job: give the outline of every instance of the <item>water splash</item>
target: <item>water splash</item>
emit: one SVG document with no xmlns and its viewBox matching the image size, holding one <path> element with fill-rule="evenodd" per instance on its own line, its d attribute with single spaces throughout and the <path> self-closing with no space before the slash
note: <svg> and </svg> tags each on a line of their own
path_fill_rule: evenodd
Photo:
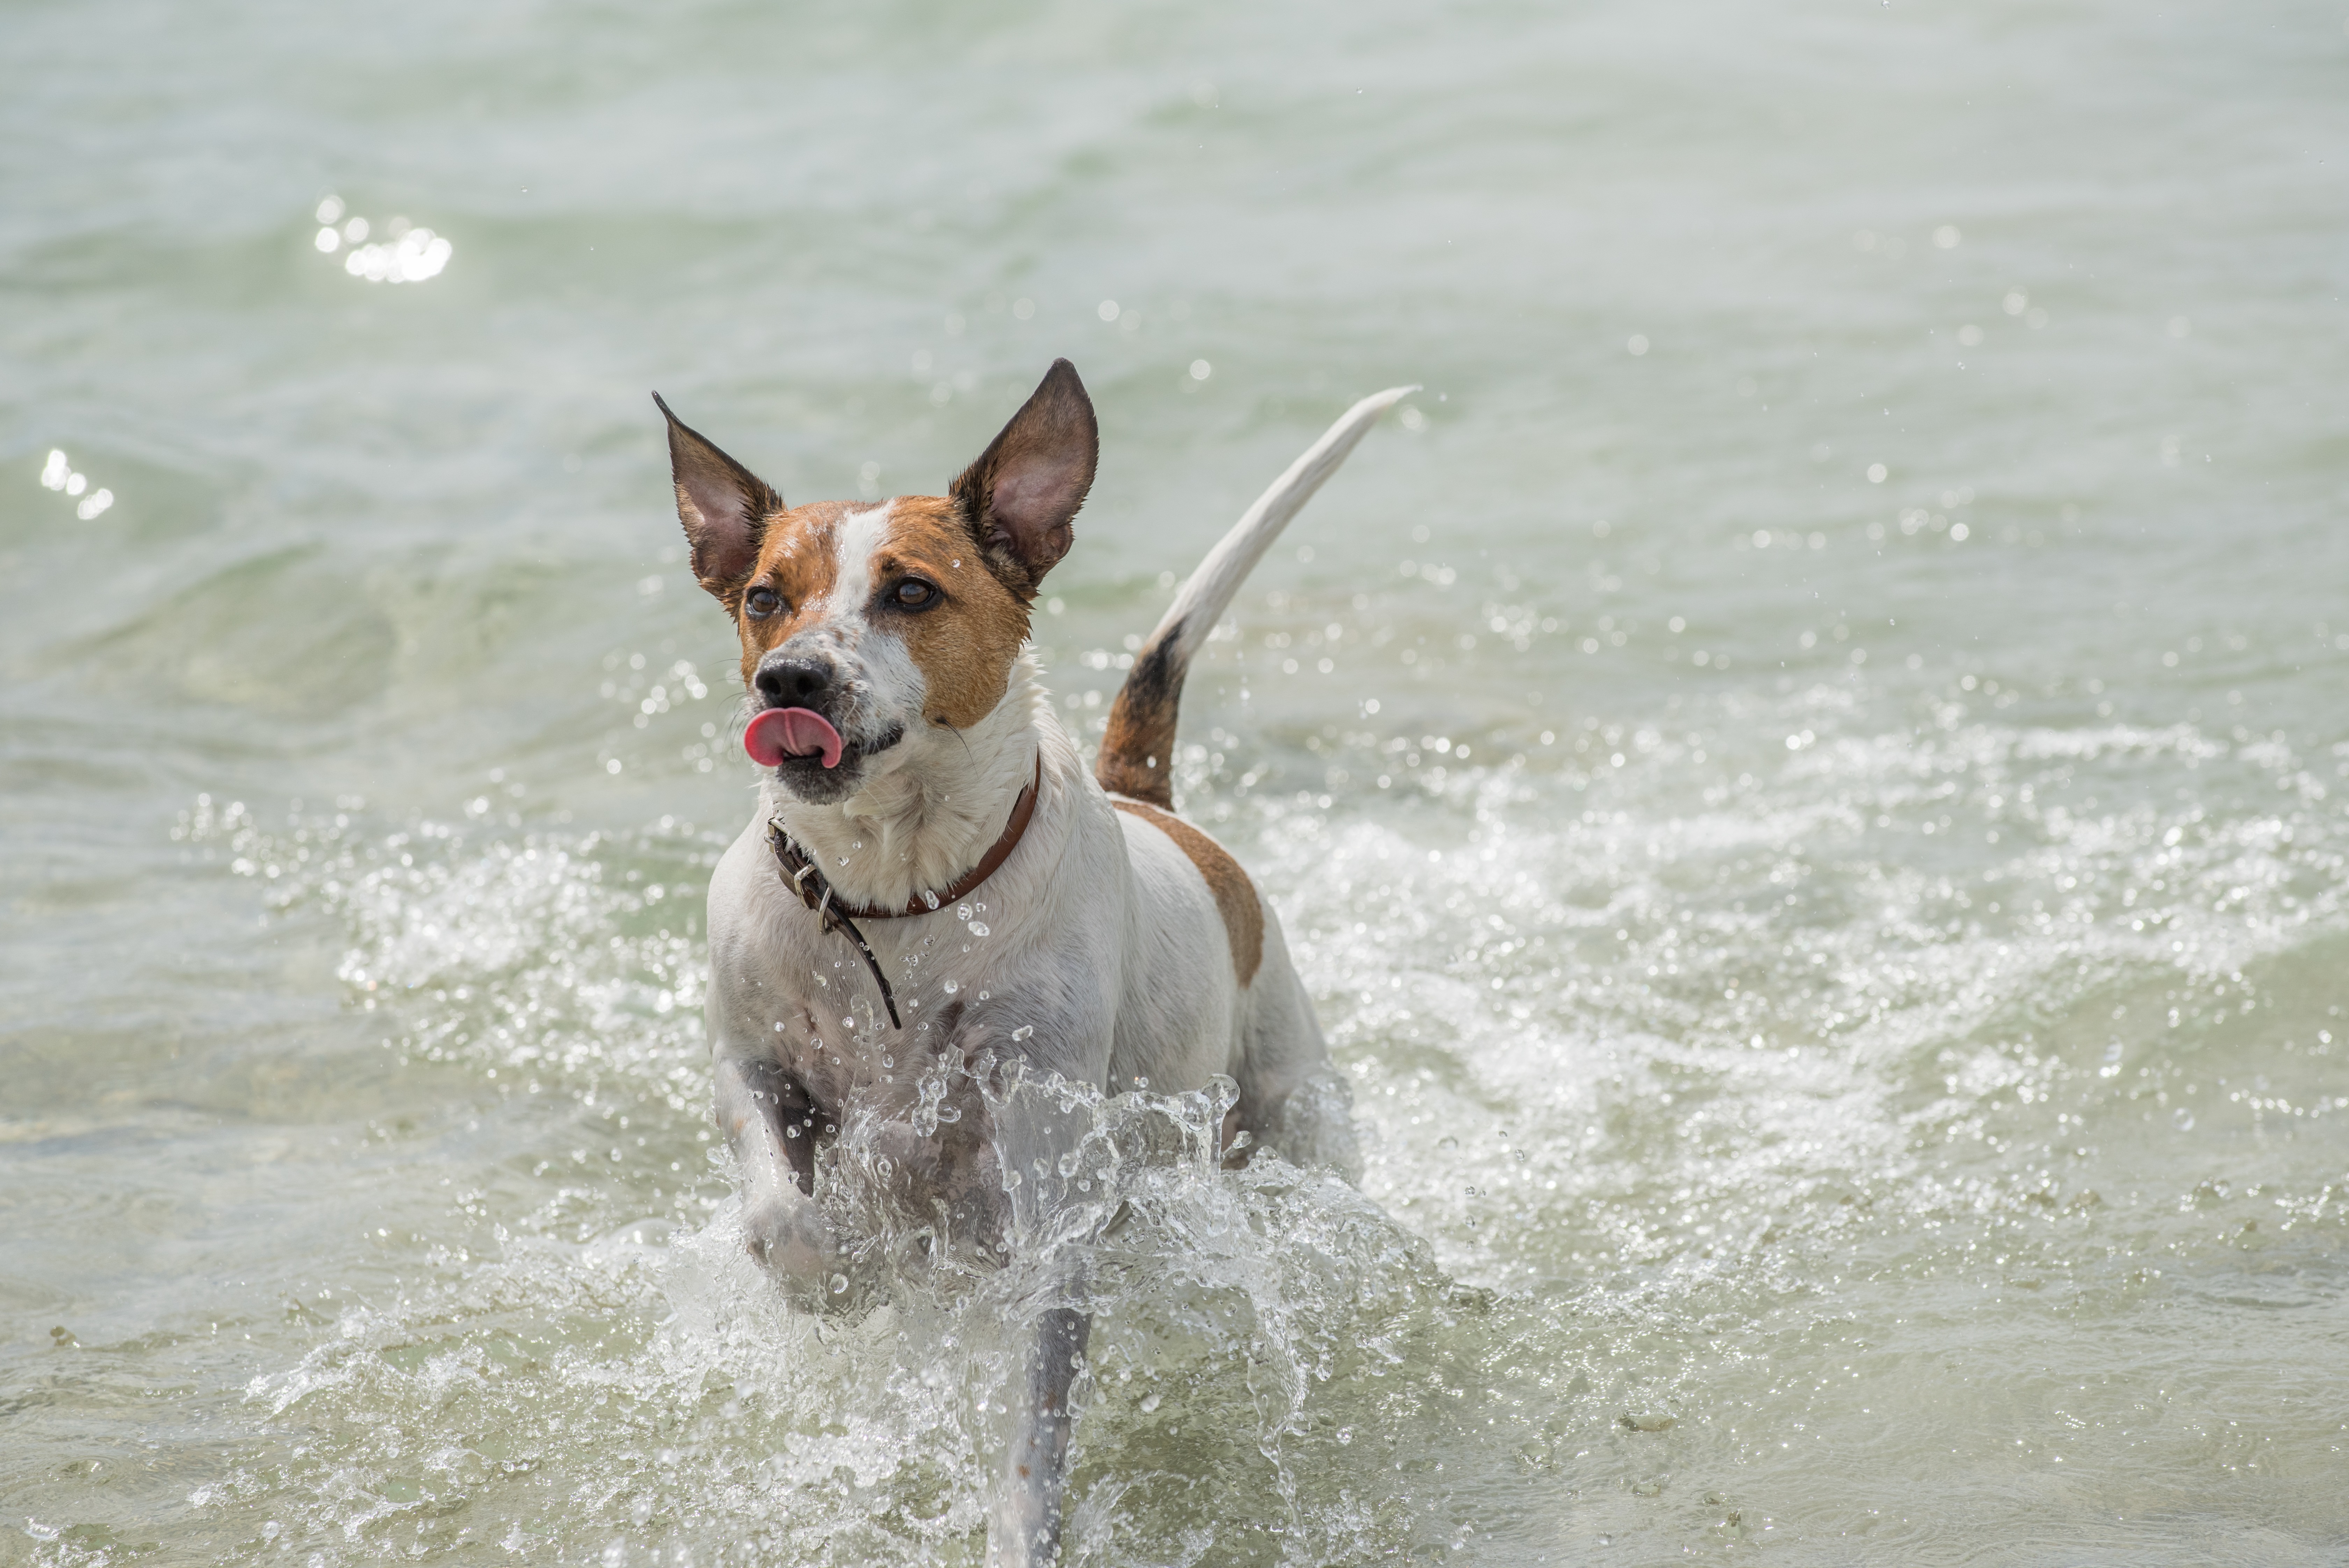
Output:
<svg viewBox="0 0 2349 1568">
<path fill-rule="evenodd" d="M 1732 1549 L 1837 1518 L 1817 1478 L 1859 1460 L 1858 1407 L 1906 1400 L 1987 1301 L 2109 1323 L 2212 1293 L 2322 1293 L 2335 1276 L 2342 1192 L 2304 1158 L 2172 1198 L 2170 1172 L 2253 1138 L 2323 1132 L 2349 1103 L 2292 1074 L 2343 1027 L 2292 969 L 2339 950 L 2344 832 L 2313 760 L 2288 744 L 2183 727 L 2068 731 L 1960 715 L 1920 742 L 1797 694 L 1773 765 L 1694 763 L 1685 737 L 1625 735 L 1584 766 L 1477 740 L 1482 763 L 1425 747 L 1415 768 L 1375 737 L 1337 764 L 1396 769 L 1418 799 L 1409 816 L 1337 815 L 1278 783 L 1276 759 L 1192 760 L 1194 798 L 1278 897 L 1370 1153 L 1360 1192 L 1315 1163 L 1309 1130 L 1277 1127 L 1242 1172 L 1213 1159 L 1221 1086 L 1186 1096 L 1007 1079 L 983 1107 L 1053 1128 L 1043 1168 L 1000 1173 L 1015 1218 L 1009 1257 L 905 1207 L 888 1128 L 854 1120 L 823 1148 L 820 1192 L 857 1244 L 816 1307 L 791 1306 L 744 1254 L 725 1161 L 709 1140 L 691 910 L 717 843 L 305 819 L 277 830 L 207 803 L 182 827 L 293 915 L 316 907 L 347 923 L 349 1004 L 385 1011 L 396 1050 L 546 1108 L 505 1195 L 460 1194 L 477 1247 L 445 1232 L 425 1266 L 324 1322 L 316 1349 L 255 1381 L 248 1398 L 285 1437 L 206 1506 L 258 1530 L 264 1507 L 326 1560 L 460 1539 L 566 1554 L 913 1562 L 969 1554 L 1020 1323 L 1059 1303 L 1096 1314 L 1069 1525 L 1072 1561 L 1352 1561 L 1390 1552 L 1470 1552 L 1496 1537 Z M 2146 1389 L 2102 1365 L 2066 1458 L 2116 1441 Z M 2174 794 L 2186 773 L 2261 784 L 2274 810 L 2216 820 Z M 921 1080 L 907 1113 L 926 1138 L 960 1114 L 945 1081 Z M 2182 1423 L 2147 1474 L 2184 1474 L 2197 1448 Z M 1460 1474 L 1524 1479 L 1506 1500 L 1460 1492 Z M 1036 1265 L 1050 1241 L 1088 1261 L 1077 1273 Z"/>
</svg>

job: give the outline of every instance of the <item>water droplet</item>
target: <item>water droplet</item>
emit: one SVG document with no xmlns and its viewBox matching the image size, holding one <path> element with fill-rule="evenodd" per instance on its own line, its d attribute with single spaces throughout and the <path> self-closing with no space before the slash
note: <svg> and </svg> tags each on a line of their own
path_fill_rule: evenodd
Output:
<svg viewBox="0 0 2349 1568">
<path fill-rule="evenodd" d="M 848 1282 L 843 1274 L 834 1274 L 831 1282 L 831 1289 L 833 1294 L 841 1294 L 845 1293 L 848 1287 Z"/>
<path fill-rule="evenodd" d="M 943 989 L 947 994 L 951 995 L 956 994 L 959 989 L 958 982 L 950 979 L 943 981 Z"/>
<path fill-rule="evenodd" d="M 1459 1147 L 1457 1138 L 1448 1135 L 1439 1139 L 1437 1146 L 1439 1150 L 1447 1151 L 1455 1150 Z"/>
<path fill-rule="evenodd" d="M 1033 1025 L 1023 1025 L 1012 1031 L 1011 1039 L 1015 1042 L 1023 1042 L 1032 1037 L 1035 1032 Z"/>
<path fill-rule="evenodd" d="M 968 929 L 973 937 L 983 938 L 991 935 L 991 929 L 986 923 L 975 920 L 970 923 Z"/>
<path fill-rule="evenodd" d="M 1162 1400 L 1161 1395 L 1154 1391 L 1143 1397 L 1139 1406 L 1140 1410 L 1144 1414 L 1153 1413 L 1160 1407 Z"/>
<path fill-rule="evenodd" d="M 968 921 L 972 918 L 972 909 L 970 904 L 965 903 L 958 906 L 957 909 L 957 916 L 959 920 Z"/>
<path fill-rule="evenodd" d="M 940 907 L 940 900 L 934 892 L 926 889 L 922 892 L 921 897 L 927 909 L 935 911 Z"/>
</svg>

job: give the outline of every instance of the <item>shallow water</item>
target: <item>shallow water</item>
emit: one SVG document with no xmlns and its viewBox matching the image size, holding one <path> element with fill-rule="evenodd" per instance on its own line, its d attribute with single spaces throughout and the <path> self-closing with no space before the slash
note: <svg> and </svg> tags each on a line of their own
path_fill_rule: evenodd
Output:
<svg viewBox="0 0 2349 1568">
<path fill-rule="evenodd" d="M 2323 7 L 2147 16 L 2142 7 L 1149 7 L 585 10 L 517 5 L 209 11 L 101 3 L 12 10 L 0 228 L 0 1559 L 14 1563 L 971 1562 L 1007 1317 L 1040 1288 L 1019 1272 L 874 1287 L 828 1315 L 787 1309 L 739 1256 L 699 1037 L 702 884 L 749 805 L 723 622 L 684 574 L 648 388 L 798 499 L 939 489 L 1059 352 L 1078 361 L 1102 413 L 1103 473 L 1037 632 L 1071 724 L 1096 730 L 1124 647 L 1244 503 L 1357 394 L 1422 381 L 1268 559 L 1190 691 L 1180 795 L 1273 893 L 1352 1092 L 1369 1164 L 1359 1189 L 1274 1158 L 1226 1177 L 1197 1156 L 1205 1104 L 1129 1095 L 1094 1107 L 1102 1187 L 1130 1202 L 1092 1285 L 1102 1313 L 1072 1495 L 1071 1559 L 1096 1563 L 1679 1561 L 2319 1563 L 2349 1551 L 2349 605 L 2339 399 L 2349 32 Z"/>
</svg>

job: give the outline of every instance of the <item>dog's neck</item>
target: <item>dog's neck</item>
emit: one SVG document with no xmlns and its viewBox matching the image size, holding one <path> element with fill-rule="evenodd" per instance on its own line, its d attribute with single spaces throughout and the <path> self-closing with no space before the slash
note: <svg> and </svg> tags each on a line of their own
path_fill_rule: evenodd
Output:
<svg viewBox="0 0 2349 1568">
<path fill-rule="evenodd" d="M 1020 793 L 1035 778 L 1042 728 L 1056 722 L 1031 650 L 1024 649 L 1013 664 L 1006 694 L 984 720 L 961 732 L 933 730 L 899 742 L 908 754 L 842 801 L 816 805 L 792 798 L 770 781 L 762 788 L 762 812 L 781 821 L 786 832 L 815 859 L 842 903 L 873 909 L 902 908 L 925 891 L 947 888 L 974 867 L 1004 832 Z"/>
</svg>

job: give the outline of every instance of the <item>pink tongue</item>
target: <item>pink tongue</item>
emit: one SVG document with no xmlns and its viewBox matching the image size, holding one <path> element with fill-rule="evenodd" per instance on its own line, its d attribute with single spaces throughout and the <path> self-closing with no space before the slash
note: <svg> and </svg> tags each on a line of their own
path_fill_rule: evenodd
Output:
<svg viewBox="0 0 2349 1568">
<path fill-rule="evenodd" d="M 823 767 L 829 769 L 839 764 L 844 746 L 833 725 L 812 711 L 802 708 L 769 709 L 755 717 L 745 731 L 744 750 L 759 764 L 773 768 L 788 759 L 821 754 Z"/>
</svg>

